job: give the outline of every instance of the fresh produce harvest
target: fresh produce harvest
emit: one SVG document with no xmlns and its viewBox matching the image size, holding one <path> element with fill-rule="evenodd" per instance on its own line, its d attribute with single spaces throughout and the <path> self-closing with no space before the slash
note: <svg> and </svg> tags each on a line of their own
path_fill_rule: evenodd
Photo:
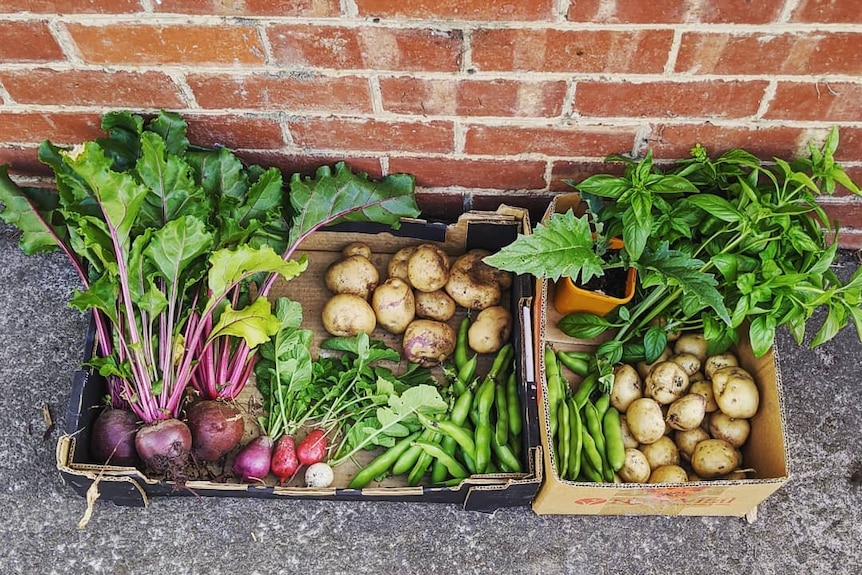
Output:
<svg viewBox="0 0 862 575">
<path fill-rule="evenodd" d="M 465 360 L 459 370 L 451 373 L 446 391 L 448 396 L 447 410 L 431 415 L 417 412 L 416 417 L 420 427 L 390 447 L 356 473 L 350 483 L 350 488 L 362 488 L 393 475 L 407 475 L 407 485 L 418 485 L 424 480 L 434 485 L 456 484 L 469 475 L 496 472 L 521 472 L 522 466 L 519 457 L 523 416 L 514 373 L 512 345 L 508 343 L 499 350 L 489 371 L 482 376 L 477 376 L 475 357 Z M 466 339 L 461 340 L 462 352 L 466 347 Z"/>
<path fill-rule="evenodd" d="M 679 351 L 700 357 L 719 355 L 739 340 L 740 330 L 745 328 L 753 351 L 759 358 L 771 348 L 776 329 L 784 325 L 801 345 L 813 319 L 823 317 L 823 321 L 809 340 L 812 348 L 831 340 L 838 331 L 852 322 L 862 339 L 862 269 L 844 281 L 831 270 L 838 250 L 838 224 L 830 220 L 817 200 L 834 193 L 839 186 L 858 196 L 862 192 L 834 159 L 839 141 L 837 128 L 831 131 L 820 148 L 810 144 L 808 157 L 766 162 L 739 148 L 712 158 L 699 143 L 689 158 L 669 167 L 655 165 L 651 152 L 638 161 L 615 155 L 607 159 L 625 164 L 623 175 L 598 174 L 573 185 L 580 193 L 585 211 L 581 217 L 572 212 L 553 214 L 548 221 L 483 261 L 500 269 L 556 280 L 562 277 L 589 279 L 612 267 L 635 267 L 639 286 L 633 300 L 605 316 L 581 312 L 565 315 L 557 325 L 566 335 L 585 340 L 606 336 L 596 352 L 601 389 L 611 391 L 614 366 L 620 363 L 655 363 L 680 332 L 699 332 L 700 342 L 691 340 Z M 624 245 L 615 258 L 604 258 L 602 249 L 611 238 L 622 238 Z M 673 395 L 685 382 L 681 380 L 664 391 Z"/>
<path fill-rule="evenodd" d="M 746 477 L 740 449 L 750 437 L 750 420 L 758 411 L 759 389 L 752 375 L 739 366 L 738 359 L 730 351 L 696 361 L 698 370 L 688 374 L 676 363 L 669 361 L 656 363 L 646 375 L 653 385 L 646 385 L 634 366 L 627 364 L 616 365 L 613 389 L 605 393 L 594 384 L 599 378 L 596 359 L 589 354 L 558 351 L 547 345 L 543 362 L 545 379 L 548 426 L 551 434 L 556 473 L 563 479 L 574 481 L 644 483 L 675 483 L 687 481 Z M 668 357 L 685 359 L 687 367 L 696 365 L 685 354 L 692 340 L 702 339 L 702 335 L 690 334 L 695 337 L 681 337 L 674 348 L 668 350 Z M 729 413 L 709 399 L 720 391 L 734 396 L 726 402 Z M 712 380 L 707 380 L 700 365 L 715 367 Z M 574 388 L 569 381 L 581 380 Z M 728 390 L 728 381 L 732 381 L 733 391 Z"/>
<path fill-rule="evenodd" d="M 342 221 L 376 221 L 398 227 L 401 218 L 418 216 L 411 177 L 398 174 L 373 183 L 339 163 L 334 171 L 321 167 L 314 178 L 291 177 L 289 197 L 285 196 L 280 171 L 244 165 L 228 150 L 193 147 L 186 138 L 187 125 L 178 115 L 163 111 L 150 121 L 126 112 L 110 112 L 102 120 L 107 136 L 67 151 L 44 141 L 38 157 L 55 171 L 57 191 L 17 186 L 0 166 L 0 216 L 23 231 L 20 246 L 28 254 L 61 249 L 77 271 L 85 290 L 74 294 L 69 304 L 82 311 L 92 311 L 96 327 L 97 356 L 88 363 L 107 379 L 111 405 L 130 410 L 143 422 L 135 442 L 145 466 L 158 472 L 181 476 L 195 436 L 202 442 L 213 425 L 191 432 L 179 418 L 190 387 L 206 400 L 232 400 L 242 389 L 253 370 L 257 349 L 280 328 L 267 296 L 277 278 L 289 280 L 305 270 L 305 259 L 291 259 L 301 240 L 324 225 Z M 112 442 L 94 453 L 112 453 L 118 444 L 110 434 L 102 434 Z M 198 451 L 203 455 L 222 451 L 208 446 Z"/>
</svg>

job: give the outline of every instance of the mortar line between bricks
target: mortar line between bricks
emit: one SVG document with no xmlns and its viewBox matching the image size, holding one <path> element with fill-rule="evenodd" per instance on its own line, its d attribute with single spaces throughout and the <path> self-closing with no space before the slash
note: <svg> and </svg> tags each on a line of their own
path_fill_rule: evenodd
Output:
<svg viewBox="0 0 862 575">
<path fill-rule="evenodd" d="M 454 71 L 391 70 L 359 69 L 348 70 L 329 68 L 293 67 L 281 65 L 245 66 L 241 69 L 232 67 L 195 64 L 191 72 L 189 65 L 159 64 L 115 63 L 26 62 L 14 63 L 0 63 L 0 71 L 31 71 L 35 69 L 47 69 L 55 71 L 154 72 L 165 72 L 174 71 L 202 75 L 222 75 L 241 78 L 262 75 L 278 78 L 305 71 L 322 78 L 336 78 L 374 76 L 381 77 L 400 77 L 407 76 L 420 80 L 447 80 L 470 81 L 513 80 L 528 82 L 557 81 L 621 81 L 632 84 L 655 82 L 670 83 L 776 81 L 788 83 L 820 83 L 824 81 L 857 84 L 862 84 L 862 77 L 843 74 L 793 75 L 755 74 L 718 74 L 664 73 L 642 74 L 622 72 L 536 72 L 522 70 L 476 71 L 467 75 Z"/>
<path fill-rule="evenodd" d="M 187 83 L 185 73 L 177 71 L 166 71 L 165 73 L 175 84 L 178 88 L 183 101 L 186 103 L 189 110 L 199 110 L 200 108 L 192 89 Z"/>
<path fill-rule="evenodd" d="M 768 111 L 777 91 L 778 82 L 772 80 L 767 86 L 761 99 L 758 109 L 754 114 L 754 118 L 758 120 L 762 120 Z"/>
<path fill-rule="evenodd" d="M 155 12 L 155 9 L 153 5 L 153 0 L 140 0 L 141 7 L 144 12 L 148 14 L 151 14 Z M 154 0 L 158 3 L 160 3 L 160 0 Z"/>
<path fill-rule="evenodd" d="M 684 125 L 708 123 L 716 127 L 733 128 L 767 128 L 784 127 L 804 129 L 818 129 L 827 128 L 837 123 L 846 128 L 862 128 L 862 121 L 761 119 L 753 121 L 751 115 L 734 118 L 718 118 L 703 116 L 672 117 L 580 116 L 576 118 L 495 116 L 409 115 L 387 112 L 384 117 L 376 113 L 347 113 L 327 110 L 289 112 L 290 116 L 301 118 L 352 120 L 358 121 L 375 120 L 385 123 L 407 122 L 421 124 L 436 122 L 457 122 L 494 127 L 593 128 L 630 127 L 640 125 L 644 122 L 658 123 L 664 125 Z M 12 104 L 0 108 L 0 112 L 15 114 L 44 113 L 71 114 L 103 114 L 116 109 L 116 106 L 88 106 Z M 201 108 L 192 110 L 197 117 L 216 117 L 228 114 L 236 114 L 259 118 L 272 118 L 283 111 L 279 109 L 233 108 Z M 138 107 L 143 113 L 159 111 L 160 107 Z M 184 110 L 176 109 L 178 113 Z"/>
<path fill-rule="evenodd" d="M 52 20 L 47 24 L 52 35 L 57 42 L 69 63 L 74 65 L 83 63 L 83 59 L 75 43 L 65 26 L 60 22 L 56 20 Z"/>
<path fill-rule="evenodd" d="M 541 20 L 512 22 L 508 21 L 409 19 L 373 21 L 370 17 L 340 18 L 265 16 L 236 16 L 152 13 L 140 12 L 129 14 L 109 14 L 51 15 L 51 19 L 58 22 L 103 27 L 108 24 L 134 24 L 146 26 L 175 25 L 209 26 L 224 25 L 255 25 L 261 22 L 264 26 L 291 24 L 341 28 L 366 28 L 460 30 L 466 27 L 484 30 L 499 30 L 618 31 L 680 30 L 686 32 L 738 33 L 742 34 L 761 33 L 772 35 L 780 33 L 809 32 L 840 32 L 861 33 L 857 23 L 794 23 L 768 22 L 760 24 L 716 23 L 607 23 Z M 16 13 L 0 15 L 0 21 L 41 21 L 47 19 L 45 14 Z"/>
<path fill-rule="evenodd" d="M 781 23 L 785 23 L 789 21 L 794 11 L 799 5 L 799 0 L 785 0 L 784 4 L 776 20 Z"/>
<path fill-rule="evenodd" d="M 664 76 L 671 76 L 673 75 L 682 41 L 683 32 L 675 29 L 670 49 L 669 48 L 668 57 L 664 69 Z"/>
<path fill-rule="evenodd" d="M 374 115 L 376 117 L 389 115 L 385 109 L 383 103 L 382 91 L 380 86 L 379 77 L 373 75 L 368 78 L 369 91 L 371 104 Z"/>
<path fill-rule="evenodd" d="M 571 0 L 556 0 L 555 5 L 556 18 L 554 19 L 558 22 L 567 22 L 566 18 L 568 13 L 569 8 L 571 5 Z"/>
</svg>

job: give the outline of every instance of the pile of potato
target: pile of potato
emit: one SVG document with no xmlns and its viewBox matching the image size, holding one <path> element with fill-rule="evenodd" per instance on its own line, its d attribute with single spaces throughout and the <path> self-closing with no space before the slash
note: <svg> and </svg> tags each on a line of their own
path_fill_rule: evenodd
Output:
<svg viewBox="0 0 862 575">
<path fill-rule="evenodd" d="M 615 369 L 614 384 L 611 393 L 611 404 L 619 410 L 625 446 L 625 464 L 617 473 L 624 482 L 641 483 L 670 483 L 714 479 L 743 479 L 741 446 L 747 441 L 750 431 L 750 420 L 757 412 L 759 404 L 759 390 L 751 374 L 739 366 L 738 360 L 731 352 L 707 357 L 705 341 L 701 333 L 688 333 L 680 336 L 654 364 L 620 365 Z"/>
<path fill-rule="evenodd" d="M 403 335 L 402 346 L 405 359 L 424 366 L 439 365 L 455 350 L 457 334 L 451 323 L 459 307 L 479 312 L 471 323 L 468 335 L 468 346 L 477 353 L 495 353 L 508 341 L 512 327 L 512 317 L 507 307 L 501 304 L 502 295 L 512 284 L 512 275 L 489 266 L 481 260 L 491 252 L 477 249 L 471 250 L 450 262 L 450 256 L 436 244 L 428 243 L 403 248 L 392 255 L 387 264 L 387 278 L 381 282 L 381 275 L 372 261 L 372 252 L 367 245 L 357 242 L 344 246 L 341 258 L 328 267 L 325 276 L 326 287 L 333 295 L 325 304 L 322 311 L 323 327 L 334 336 L 353 336 L 361 332 L 371 334 L 377 326 L 392 334 Z"/>
</svg>

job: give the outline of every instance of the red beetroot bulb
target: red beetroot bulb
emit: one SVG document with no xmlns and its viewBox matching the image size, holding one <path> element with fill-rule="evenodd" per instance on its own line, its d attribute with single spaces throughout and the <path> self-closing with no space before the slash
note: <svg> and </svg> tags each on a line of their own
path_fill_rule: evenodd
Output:
<svg viewBox="0 0 862 575">
<path fill-rule="evenodd" d="M 192 437 L 192 448 L 194 456 L 200 461 L 215 461 L 222 457 L 236 446 L 241 439 L 244 431 L 244 424 L 241 413 L 236 407 L 219 400 L 201 400 L 191 404 L 187 410 L 187 421 Z"/>
</svg>

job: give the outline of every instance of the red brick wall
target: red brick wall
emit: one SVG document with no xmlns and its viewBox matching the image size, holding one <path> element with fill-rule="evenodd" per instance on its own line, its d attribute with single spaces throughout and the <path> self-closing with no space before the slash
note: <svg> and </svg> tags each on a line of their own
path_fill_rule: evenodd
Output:
<svg viewBox="0 0 862 575">
<path fill-rule="evenodd" d="M 341 158 L 374 175 L 405 170 L 416 175 L 424 204 L 433 210 L 487 207 L 501 200 L 539 207 L 553 194 L 568 188 L 562 181 L 609 169 L 601 160 L 607 153 L 641 153 L 649 146 L 661 160 L 682 157 L 697 140 L 716 153 L 740 145 L 764 157 L 790 157 L 805 151 L 807 142 L 821 140 L 833 124 L 841 127 L 840 158 L 858 182 L 862 179 L 862 12 L 856 0 L 25 0 L 0 0 L 0 159 L 22 178 L 45 176 L 34 151 L 42 138 L 69 144 L 99 135 L 99 116 L 119 107 L 145 113 L 164 108 L 180 111 L 191 121 L 191 136 L 197 143 L 229 145 L 250 160 L 301 172 Z M 862 248 L 862 202 L 844 193 L 823 202 L 845 227 L 844 246 Z"/>
</svg>

